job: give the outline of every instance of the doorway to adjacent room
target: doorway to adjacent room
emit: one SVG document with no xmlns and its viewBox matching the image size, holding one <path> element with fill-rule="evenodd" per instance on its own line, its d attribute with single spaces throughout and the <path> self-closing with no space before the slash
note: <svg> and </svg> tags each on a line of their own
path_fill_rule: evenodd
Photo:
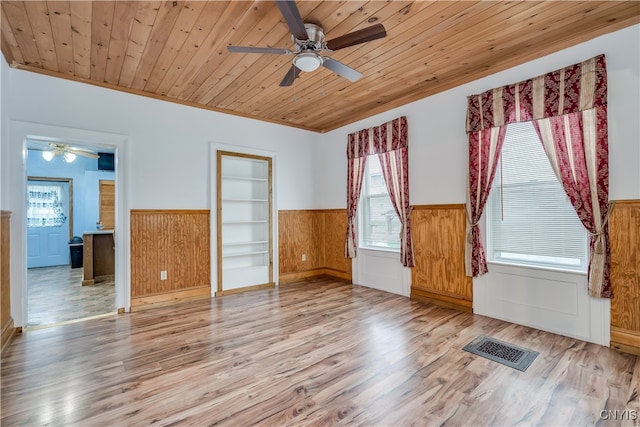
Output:
<svg viewBox="0 0 640 427">
<path fill-rule="evenodd" d="M 81 319 L 109 314 L 116 312 L 115 292 L 115 271 L 97 278 L 91 285 L 85 287 L 83 257 L 83 237 L 90 233 L 115 233 L 115 170 L 106 170 L 99 163 L 99 157 L 104 150 L 111 159 L 109 164 L 113 166 L 113 150 L 88 146 L 78 147 L 78 152 L 96 153 L 90 156 L 78 155 L 72 161 L 62 156 L 46 156 L 47 145 L 39 141 L 27 140 L 27 209 L 26 213 L 27 237 L 27 296 L 27 329 L 35 329 Z M 115 242 L 113 254 L 115 258 Z"/>
</svg>

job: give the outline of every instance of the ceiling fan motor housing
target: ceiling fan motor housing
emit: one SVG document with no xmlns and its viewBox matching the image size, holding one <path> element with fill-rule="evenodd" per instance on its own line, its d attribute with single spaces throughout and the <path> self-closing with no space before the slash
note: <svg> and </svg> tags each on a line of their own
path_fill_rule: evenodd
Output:
<svg viewBox="0 0 640 427">
<path fill-rule="evenodd" d="M 308 40 L 298 40 L 292 34 L 292 39 L 296 45 L 297 50 L 304 52 L 305 51 L 312 51 L 323 50 L 326 48 L 325 43 L 325 39 L 324 30 L 320 26 L 310 23 L 305 23 L 304 25 L 308 36 Z"/>
</svg>

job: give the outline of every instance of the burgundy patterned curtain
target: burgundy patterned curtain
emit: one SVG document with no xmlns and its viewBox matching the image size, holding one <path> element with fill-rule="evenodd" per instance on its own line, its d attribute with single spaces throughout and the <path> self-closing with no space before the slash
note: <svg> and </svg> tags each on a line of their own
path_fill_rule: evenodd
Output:
<svg viewBox="0 0 640 427">
<path fill-rule="evenodd" d="M 357 209 L 360 197 L 365 166 L 367 157 L 362 157 L 348 158 L 348 176 L 347 189 L 348 203 L 347 210 L 348 216 L 346 242 L 345 245 L 345 258 L 353 258 L 357 256 L 357 242 L 356 221 Z"/>
<path fill-rule="evenodd" d="M 510 123 L 525 121 L 533 121 L 553 168 L 583 224 L 590 234 L 589 294 L 596 297 L 611 298 L 612 294 L 609 276 L 610 258 L 608 219 L 610 208 L 608 197 L 607 81 L 605 55 L 600 55 L 586 61 L 516 84 L 495 89 L 469 97 L 466 127 L 470 143 L 469 174 L 467 207 L 468 215 L 468 237 L 471 249 L 467 248 L 466 259 L 471 267 L 466 273 L 475 277 L 486 272 L 486 263 L 479 236 L 474 230 L 477 226 L 474 214 L 481 204 L 476 201 L 482 185 L 476 177 L 482 175 L 482 165 L 472 153 L 472 145 L 479 144 L 481 151 L 490 152 L 491 137 L 482 141 L 482 131 L 501 128 Z M 495 160 L 499 158 L 500 144 L 498 144 Z"/>
<path fill-rule="evenodd" d="M 612 298 L 612 291 L 610 281 L 610 253 L 608 219 L 611 206 L 608 200 L 608 151 L 606 133 L 606 112 L 598 107 L 583 111 L 534 121 L 534 125 L 542 141 L 554 171 L 562 185 L 582 223 L 590 234 L 590 257 L 588 273 L 589 295 L 596 297 Z M 597 133 L 605 133 L 604 137 Z"/>
<path fill-rule="evenodd" d="M 468 276 L 476 277 L 487 273 L 487 264 L 480 233 L 479 223 L 491 189 L 506 131 L 506 125 L 477 131 L 468 134 L 469 150 L 469 162 L 466 212 L 467 216 L 465 270 Z"/>
<path fill-rule="evenodd" d="M 395 150 L 384 152 L 378 154 L 382 168 L 383 174 L 390 197 L 401 223 L 400 239 L 401 241 L 401 261 L 404 267 L 414 267 L 413 250 L 410 221 L 411 207 L 409 201 L 408 168 L 408 149 L 406 147 Z"/>
<path fill-rule="evenodd" d="M 349 258 L 355 257 L 357 253 L 357 239 L 355 227 L 356 211 L 359 199 L 366 156 L 378 154 L 382 167 L 383 174 L 390 197 L 402 226 L 400 238 L 401 242 L 401 261 L 404 266 L 410 267 L 414 266 L 410 216 L 411 208 L 409 200 L 408 165 L 408 133 L 407 120 L 404 116 L 379 126 L 358 131 L 349 135 L 347 151 L 348 163 L 348 221 L 347 238 L 345 246 L 345 256 Z"/>
</svg>

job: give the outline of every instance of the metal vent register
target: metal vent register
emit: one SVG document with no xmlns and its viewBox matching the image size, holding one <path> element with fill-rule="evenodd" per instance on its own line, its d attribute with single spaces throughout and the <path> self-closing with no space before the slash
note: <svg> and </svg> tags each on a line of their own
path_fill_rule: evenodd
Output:
<svg viewBox="0 0 640 427">
<path fill-rule="evenodd" d="M 525 371 L 540 353 L 482 335 L 477 338 L 465 346 L 463 350 L 467 351 L 521 371 Z"/>
</svg>

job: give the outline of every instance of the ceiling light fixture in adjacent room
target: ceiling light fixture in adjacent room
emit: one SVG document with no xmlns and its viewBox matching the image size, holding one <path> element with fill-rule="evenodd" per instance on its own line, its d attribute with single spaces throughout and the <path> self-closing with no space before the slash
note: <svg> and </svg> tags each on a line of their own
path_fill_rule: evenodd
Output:
<svg viewBox="0 0 640 427">
<path fill-rule="evenodd" d="M 51 161 L 54 157 L 55 156 L 55 152 L 53 151 L 43 151 L 42 153 L 42 157 L 47 161 Z"/>
<path fill-rule="evenodd" d="M 69 163 L 73 162 L 76 158 L 76 154 L 70 152 L 66 152 L 65 154 L 64 152 L 64 158 L 65 162 Z"/>
</svg>

